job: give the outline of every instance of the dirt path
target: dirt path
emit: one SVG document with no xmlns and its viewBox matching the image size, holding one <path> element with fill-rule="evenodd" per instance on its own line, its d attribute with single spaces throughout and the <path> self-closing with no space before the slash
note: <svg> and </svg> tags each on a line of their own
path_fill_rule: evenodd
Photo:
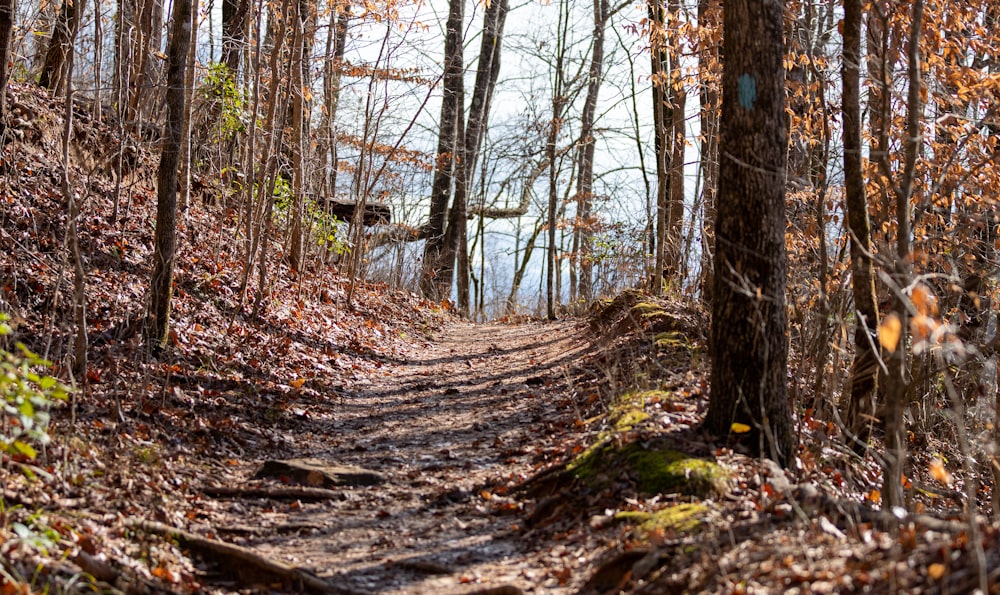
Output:
<svg viewBox="0 0 1000 595">
<path fill-rule="evenodd" d="M 514 325 L 453 323 L 435 333 L 437 340 L 412 349 L 405 358 L 385 362 L 368 386 L 349 386 L 345 396 L 329 404 L 332 433 L 311 442 L 323 445 L 320 452 L 301 453 L 340 464 L 358 465 L 385 474 L 387 482 L 377 487 L 344 489 L 342 501 L 294 506 L 247 500 L 233 502 L 229 511 L 245 517 L 248 545 L 264 555 L 305 567 L 336 585 L 360 592 L 399 593 L 448 593 L 496 585 L 514 585 L 528 592 L 564 592 L 574 569 L 585 563 L 586 549 L 531 543 L 517 527 L 524 518 L 513 501 L 501 495 L 505 486 L 532 474 L 544 459 L 559 424 L 558 401 L 566 405 L 571 382 L 566 370 L 590 347 L 585 329 L 575 321 Z"/>
</svg>

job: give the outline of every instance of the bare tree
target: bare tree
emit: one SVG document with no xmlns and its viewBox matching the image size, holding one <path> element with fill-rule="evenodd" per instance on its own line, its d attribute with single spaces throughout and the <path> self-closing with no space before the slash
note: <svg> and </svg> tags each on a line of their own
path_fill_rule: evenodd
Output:
<svg viewBox="0 0 1000 595">
<path fill-rule="evenodd" d="M 72 50 L 72 44 L 81 26 L 85 9 L 85 0 L 65 0 L 53 27 L 52 33 L 39 81 L 40 86 L 50 89 L 55 95 L 61 95 L 67 90 L 68 64 Z"/>
<path fill-rule="evenodd" d="M 164 129 L 164 140 L 157 180 L 157 215 L 154 240 L 153 267 L 150 290 L 151 297 L 148 323 L 146 329 L 147 340 L 154 346 L 164 346 L 168 336 L 176 242 L 176 222 L 178 174 L 185 114 L 185 73 L 187 66 L 187 56 L 192 37 L 192 0 L 174 0 L 170 40 L 168 50 L 166 103 L 167 107 L 167 117 Z"/>
<path fill-rule="evenodd" d="M 14 0 L 0 0 L 0 140 L 5 133 L 6 113 L 6 92 L 9 73 L 8 68 L 11 35 L 13 28 L 15 9 Z"/>
<path fill-rule="evenodd" d="M 464 64 L 463 49 L 464 0 L 450 0 L 445 39 L 445 56 L 442 105 L 439 126 L 437 153 L 432 187 L 429 217 L 425 229 L 426 242 L 424 249 L 420 286 L 423 296 L 433 300 L 445 299 L 447 295 L 440 295 L 442 280 L 443 252 L 445 241 L 445 228 L 448 205 L 450 201 L 458 138 L 458 122 L 462 115 L 463 77 Z"/>
<path fill-rule="evenodd" d="M 842 72 L 843 96 L 844 183 L 848 222 L 851 231 L 850 244 L 852 283 L 855 307 L 857 311 L 855 330 L 855 353 L 849 383 L 849 391 L 845 424 L 857 438 L 856 449 L 863 448 L 870 434 L 870 420 L 874 417 L 879 355 L 876 348 L 878 321 L 878 308 L 876 299 L 872 261 L 871 229 L 863 174 L 860 93 L 861 28 L 863 13 L 862 0 L 845 0 L 843 26 L 843 57 Z"/>
</svg>

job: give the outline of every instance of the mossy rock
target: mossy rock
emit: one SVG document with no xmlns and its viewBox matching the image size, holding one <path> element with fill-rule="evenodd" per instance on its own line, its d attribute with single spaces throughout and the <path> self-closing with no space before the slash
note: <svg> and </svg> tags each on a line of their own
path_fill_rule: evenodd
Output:
<svg viewBox="0 0 1000 595">
<path fill-rule="evenodd" d="M 691 456 L 679 451 L 667 448 L 645 447 L 639 443 L 617 444 L 609 437 L 604 437 L 584 452 L 567 467 L 579 480 L 602 482 L 606 479 L 625 470 L 636 479 L 638 490 L 646 494 L 677 493 L 703 498 L 715 497 L 724 494 L 727 490 L 729 475 L 723 467 L 711 461 Z"/>
<path fill-rule="evenodd" d="M 708 511 L 708 507 L 702 504 L 692 503 L 685 503 L 667 507 L 654 512 L 632 511 L 620 511 L 613 516 L 616 520 L 636 525 L 641 532 L 647 534 L 658 532 L 674 531 L 680 533 L 692 532 L 700 527 L 702 522 L 701 517 Z"/>
</svg>

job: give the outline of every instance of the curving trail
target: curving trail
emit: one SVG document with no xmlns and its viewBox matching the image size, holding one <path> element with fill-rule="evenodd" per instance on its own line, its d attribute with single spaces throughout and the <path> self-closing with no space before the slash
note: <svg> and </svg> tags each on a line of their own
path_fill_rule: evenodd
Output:
<svg viewBox="0 0 1000 595">
<path fill-rule="evenodd" d="M 559 422 L 572 410 L 570 369 L 591 346 L 584 326 L 578 321 L 511 325 L 452 323 L 436 332 L 436 340 L 413 347 L 404 359 L 383 360 L 377 376 L 320 406 L 326 410 L 326 434 L 309 440 L 322 450 L 300 454 L 379 471 L 388 481 L 376 487 L 345 488 L 340 501 L 259 509 L 243 503 L 250 525 L 265 529 L 247 544 L 264 555 L 310 569 L 333 584 L 353 592 L 402 593 L 441 593 L 488 592 L 491 586 L 512 585 L 526 592 L 567 593 L 589 553 L 586 544 L 533 543 L 518 527 L 525 514 L 516 510 L 518 503 L 502 494 L 504 487 L 535 472 L 546 456 L 565 452 L 551 443 L 570 425 Z"/>
</svg>

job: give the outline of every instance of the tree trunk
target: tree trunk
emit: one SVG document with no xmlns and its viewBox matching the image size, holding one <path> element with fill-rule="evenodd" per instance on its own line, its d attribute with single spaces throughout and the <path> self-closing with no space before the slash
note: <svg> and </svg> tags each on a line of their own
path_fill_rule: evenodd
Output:
<svg viewBox="0 0 1000 595">
<path fill-rule="evenodd" d="M 227 67 L 229 74 L 234 81 L 239 80 L 247 28 L 250 11 L 250 0 L 222 0 L 222 51 L 221 60 Z"/>
<path fill-rule="evenodd" d="M 591 58 L 588 75 L 587 93 L 581 115 L 581 124 L 580 139 L 581 152 L 577 185 L 577 227 L 579 242 L 579 273 L 577 299 L 587 305 L 593 298 L 593 238 L 594 226 L 592 221 L 593 197 L 593 176 L 595 149 L 594 128 L 598 95 L 603 77 L 604 51 L 604 39 L 610 8 L 608 0 L 593 0 L 593 19 L 594 27 Z"/>
<path fill-rule="evenodd" d="M 445 43 L 445 58 L 442 102 L 436 162 L 432 185 L 429 217 L 425 232 L 426 240 L 424 249 L 420 285 L 421 293 L 430 300 L 439 301 L 449 296 L 440 294 L 442 271 L 442 253 L 445 242 L 444 232 L 454 175 L 458 121 L 462 116 L 463 107 L 458 100 L 462 96 L 464 63 L 463 48 L 464 0 L 450 0 Z"/>
<path fill-rule="evenodd" d="M 10 58 L 10 43 L 15 13 L 15 0 L 0 0 L 0 139 L 5 134 L 6 112 L 6 93 L 8 78 L 8 62 Z"/>
<path fill-rule="evenodd" d="M 55 95 L 61 95 L 66 91 L 68 74 L 67 64 L 72 47 L 73 40 L 75 40 L 81 24 L 86 5 L 85 0 L 65 0 L 53 27 L 52 33 L 39 81 L 40 86 L 48 89 Z"/>
<path fill-rule="evenodd" d="M 700 101 L 701 149 L 700 153 L 703 195 L 702 199 L 701 260 L 701 295 L 703 303 L 711 306 L 713 285 L 715 244 L 714 238 L 715 209 L 718 180 L 719 156 L 719 111 L 718 70 L 720 66 L 720 55 L 712 38 L 718 25 L 721 14 L 721 6 L 718 0 L 699 0 L 698 7 L 699 37 L 699 78 L 701 86 Z"/>
<path fill-rule="evenodd" d="M 181 152 L 179 169 L 178 210 L 184 212 L 189 207 L 191 189 L 192 135 L 192 102 L 195 80 L 195 64 L 196 44 L 191 42 L 186 59 L 186 67 L 184 88 L 185 98 L 185 113 L 183 119 Z M 198 18 L 197 3 L 192 2 L 192 39 L 196 39 L 199 25 Z"/>
<path fill-rule="evenodd" d="M 721 164 L 716 227 L 717 245 L 711 339 L 713 348 L 710 403 L 704 426 L 715 435 L 725 437 L 731 434 L 748 437 L 750 447 L 784 465 L 794 458 L 794 441 L 787 391 L 787 353 L 785 295 L 787 264 L 784 240 L 785 228 L 784 190 L 788 131 L 784 103 L 783 0 L 740 0 L 727 3 L 724 13 L 724 64 L 720 146 L 725 149 Z"/>
<path fill-rule="evenodd" d="M 899 288 L 906 288 L 911 278 L 911 232 L 910 206 L 916 175 L 916 165 L 920 144 L 920 123 L 922 110 L 921 91 L 921 62 L 919 45 L 923 15 L 923 0 L 914 0 L 912 5 L 911 28 L 908 44 L 908 78 L 907 123 L 902 183 L 895 193 L 895 208 L 897 219 L 897 251 L 894 264 L 894 280 Z M 909 380 L 907 356 L 908 309 L 906 304 L 907 296 L 899 289 L 894 296 L 894 309 L 897 314 L 901 330 L 896 348 L 892 350 L 888 365 L 886 396 L 885 439 L 885 464 L 882 495 L 884 508 L 889 509 L 903 505 L 902 476 L 905 467 L 906 449 L 903 433 L 903 414 Z"/>
<path fill-rule="evenodd" d="M 438 294 L 443 296 L 450 295 L 453 271 L 457 271 L 458 299 L 458 313 L 468 317 L 469 309 L 468 259 L 467 250 L 463 248 L 467 240 L 463 240 L 467 227 L 468 198 L 478 159 L 479 150 L 486 127 L 492 95 L 499 74 L 502 37 L 507 11 L 508 0 L 494 0 L 484 14 L 484 25 L 477 71 L 467 124 L 463 128 L 460 115 L 457 135 L 461 142 L 458 148 L 459 159 L 455 169 L 454 198 L 441 256 Z"/>
<path fill-rule="evenodd" d="M 168 336 L 176 239 L 176 217 L 178 173 L 185 113 L 185 94 L 184 85 L 188 51 L 192 36 L 192 0 L 174 0 L 172 19 L 173 23 L 168 50 L 166 103 L 167 107 L 167 118 L 163 135 L 164 139 L 158 175 L 157 215 L 154 240 L 153 269 L 150 292 L 151 298 L 148 324 L 146 330 L 148 343 L 156 347 L 164 346 Z"/>
<path fill-rule="evenodd" d="M 648 7 L 650 23 L 650 34 L 653 84 L 652 89 L 654 136 L 657 175 L 656 210 L 654 253 L 654 269 L 651 281 L 653 292 L 658 295 L 662 293 L 666 271 L 668 266 L 666 253 L 669 200 L 669 173 L 670 149 L 668 125 L 672 118 L 668 110 L 668 97 L 664 90 L 670 87 L 669 62 L 666 49 L 664 14 L 661 0 L 648 0 Z"/>
<path fill-rule="evenodd" d="M 326 45 L 326 55 L 333 57 L 324 61 L 323 81 L 324 97 L 324 110 L 317 151 L 321 160 L 318 174 L 323 177 L 320 185 L 323 190 L 324 210 L 328 201 L 336 197 L 336 190 L 338 166 L 336 114 L 338 110 L 341 86 L 341 70 L 346 49 L 346 39 L 350 13 L 347 7 L 338 5 L 331 13 Z"/>
<path fill-rule="evenodd" d="M 566 53 L 564 34 L 568 27 L 569 11 L 565 0 L 559 3 L 559 11 L 556 40 L 556 57 L 554 77 L 554 85 L 552 91 L 552 112 L 546 139 L 546 158 L 549 164 L 549 179 L 547 213 L 548 238 L 546 275 L 545 279 L 547 316 L 549 320 L 556 320 L 556 307 L 559 295 L 556 282 L 557 274 L 557 245 L 556 241 L 559 167 L 556 162 L 556 147 L 562 123 L 563 112 L 567 99 L 564 95 L 565 77 L 564 69 Z"/>
<path fill-rule="evenodd" d="M 668 76 L 662 81 L 667 92 L 665 99 L 667 104 L 662 125 L 667 135 L 665 163 L 667 178 L 667 200 L 668 206 L 666 214 L 664 250 L 664 273 L 680 287 L 683 267 L 681 249 L 683 241 L 684 189 L 684 174 L 685 104 L 686 96 L 678 70 L 680 61 L 681 41 L 677 32 L 680 9 L 679 0 L 668 0 L 668 25 L 665 32 L 666 54 L 669 65 L 664 73 Z"/>
<path fill-rule="evenodd" d="M 852 284 L 856 312 L 855 339 L 855 353 L 847 393 L 849 399 L 844 420 L 847 427 L 857 438 L 858 442 L 848 441 L 857 452 L 863 449 L 871 434 L 871 422 L 876 410 L 875 404 L 880 356 L 877 351 L 878 310 L 873 273 L 871 233 L 862 162 L 862 135 L 860 97 L 861 24 L 863 11 L 862 0 L 845 0 L 843 26 L 843 64 L 842 68 L 843 102 L 844 181 L 848 224 L 851 232 L 850 245 Z"/>
<path fill-rule="evenodd" d="M 305 141 L 309 109 L 304 94 L 308 84 L 306 60 L 310 51 L 308 40 L 312 33 L 312 27 L 306 32 L 307 23 L 311 22 L 313 11 L 308 0 L 299 0 L 298 17 L 295 21 L 296 33 L 291 67 L 292 117 L 293 201 L 291 215 L 291 234 L 288 258 L 289 265 L 293 270 L 301 271 L 303 259 L 303 222 L 307 189 L 304 161 Z"/>
</svg>

